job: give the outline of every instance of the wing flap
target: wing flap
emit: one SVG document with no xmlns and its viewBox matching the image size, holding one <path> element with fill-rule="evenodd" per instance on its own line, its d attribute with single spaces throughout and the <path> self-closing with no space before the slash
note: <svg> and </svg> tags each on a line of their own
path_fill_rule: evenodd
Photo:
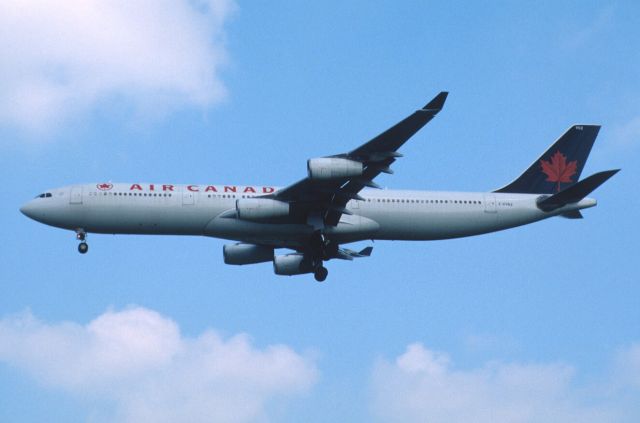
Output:
<svg viewBox="0 0 640 423">
<path fill-rule="evenodd" d="M 355 258 L 359 258 L 368 257 L 372 254 L 373 247 L 369 246 L 370 247 L 366 247 L 359 251 L 355 251 L 350 249 L 344 248 L 339 248 L 335 258 L 346 260 L 352 260 Z"/>
</svg>

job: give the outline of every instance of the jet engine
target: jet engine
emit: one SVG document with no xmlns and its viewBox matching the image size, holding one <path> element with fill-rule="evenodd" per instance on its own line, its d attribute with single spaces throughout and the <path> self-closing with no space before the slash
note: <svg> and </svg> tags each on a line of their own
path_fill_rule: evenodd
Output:
<svg viewBox="0 0 640 423">
<path fill-rule="evenodd" d="M 242 265 L 266 262 L 273 260 L 274 256 L 274 249 L 271 247 L 259 245 L 240 243 L 228 244 L 223 246 L 223 255 L 225 264 Z"/>
<path fill-rule="evenodd" d="M 308 273 L 312 273 L 314 270 L 310 262 L 305 261 L 303 254 L 295 253 L 292 254 L 273 256 L 274 273 L 278 275 L 296 275 Z"/>
<path fill-rule="evenodd" d="M 290 211 L 289 203 L 271 199 L 261 198 L 248 198 L 246 199 L 240 199 L 236 200 L 236 210 L 238 217 L 243 220 L 256 221 L 261 221 L 288 216 Z"/>
<path fill-rule="evenodd" d="M 346 178 L 360 176 L 363 172 L 363 163 L 343 158 L 328 157 L 326 158 L 316 158 L 307 160 L 308 174 L 310 179 L 322 181 L 340 178 Z"/>
</svg>

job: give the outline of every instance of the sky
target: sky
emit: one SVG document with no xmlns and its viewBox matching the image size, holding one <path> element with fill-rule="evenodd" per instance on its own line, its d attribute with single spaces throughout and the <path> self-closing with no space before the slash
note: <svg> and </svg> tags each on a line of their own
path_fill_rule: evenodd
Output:
<svg viewBox="0 0 640 423">
<path fill-rule="evenodd" d="M 640 420 L 640 272 L 636 262 L 640 233 L 637 221 L 640 147 L 640 6 L 633 1 L 526 2 L 400 1 L 247 2 L 227 0 L 47 1 L 19 0 L 0 3 L 0 180 L 5 194 L 0 216 L 0 422 L 136 422 L 323 422 L 328 421 L 377 422 L 635 422 Z M 573 123 L 603 125 L 582 176 L 615 167 L 623 170 L 594 193 L 599 205 L 584 212 L 585 220 L 551 219 L 520 228 L 471 238 L 432 242 L 375 242 L 372 258 L 328 263 L 329 279 L 320 285 L 311 276 L 277 277 L 269 263 L 237 267 L 222 264 L 222 240 L 200 237 L 89 235 L 90 253 L 80 256 L 73 233 L 39 224 L 18 213 L 19 206 L 50 187 L 104 181 L 285 186 L 305 176 L 307 159 L 351 150 L 417 109 L 442 90 L 451 92 L 443 111 L 403 147 L 394 173 L 376 179 L 385 188 L 488 191 L 509 183 Z"/>
</svg>

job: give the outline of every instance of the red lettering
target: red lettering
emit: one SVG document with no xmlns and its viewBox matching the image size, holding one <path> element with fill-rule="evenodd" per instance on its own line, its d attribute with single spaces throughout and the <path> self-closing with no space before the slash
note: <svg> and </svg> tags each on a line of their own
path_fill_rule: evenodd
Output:
<svg viewBox="0 0 640 423">
<path fill-rule="evenodd" d="M 189 185 L 185 187 L 188 191 L 195 192 L 200 192 L 199 185 Z M 224 186 L 224 192 L 228 192 L 237 193 L 237 186 Z M 243 193 L 255 193 L 257 192 L 256 188 L 249 186 L 243 188 Z M 174 185 L 168 184 L 163 184 L 162 187 L 162 191 L 174 191 Z M 203 192 L 218 192 L 217 188 L 212 185 L 207 185 Z M 276 188 L 270 187 L 262 187 L 262 193 L 268 194 L 274 192 Z M 138 184 L 132 184 L 130 187 L 130 191 L 136 190 L 139 191 L 143 191 L 142 185 Z M 150 183 L 149 188 L 150 191 L 155 191 L 155 185 Z"/>
</svg>

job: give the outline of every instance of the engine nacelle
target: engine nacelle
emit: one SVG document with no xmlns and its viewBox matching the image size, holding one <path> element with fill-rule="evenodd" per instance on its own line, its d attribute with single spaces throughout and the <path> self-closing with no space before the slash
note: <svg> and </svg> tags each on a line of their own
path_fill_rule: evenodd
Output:
<svg viewBox="0 0 640 423">
<path fill-rule="evenodd" d="M 252 264 L 266 262 L 273 260 L 274 256 L 274 249 L 270 247 L 251 244 L 238 243 L 236 244 L 228 244 L 223 246 L 223 255 L 225 264 L 240 265 Z"/>
<path fill-rule="evenodd" d="M 309 178 L 315 180 L 330 180 L 340 178 L 347 178 L 360 176 L 363 172 L 363 163 L 343 158 L 321 158 L 309 159 L 307 163 Z"/>
<path fill-rule="evenodd" d="M 313 273 L 313 268 L 311 263 L 304 260 L 304 254 L 293 254 L 281 255 L 273 257 L 274 272 L 278 275 L 296 275 L 308 273 Z"/>
<path fill-rule="evenodd" d="M 288 216 L 290 212 L 290 207 L 289 203 L 271 199 L 259 198 L 249 198 L 245 199 L 240 199 L 236 200 L 236 211 L 239 218 L 243 220 L 256 221 L 261 221 Z"/>
</svg>

